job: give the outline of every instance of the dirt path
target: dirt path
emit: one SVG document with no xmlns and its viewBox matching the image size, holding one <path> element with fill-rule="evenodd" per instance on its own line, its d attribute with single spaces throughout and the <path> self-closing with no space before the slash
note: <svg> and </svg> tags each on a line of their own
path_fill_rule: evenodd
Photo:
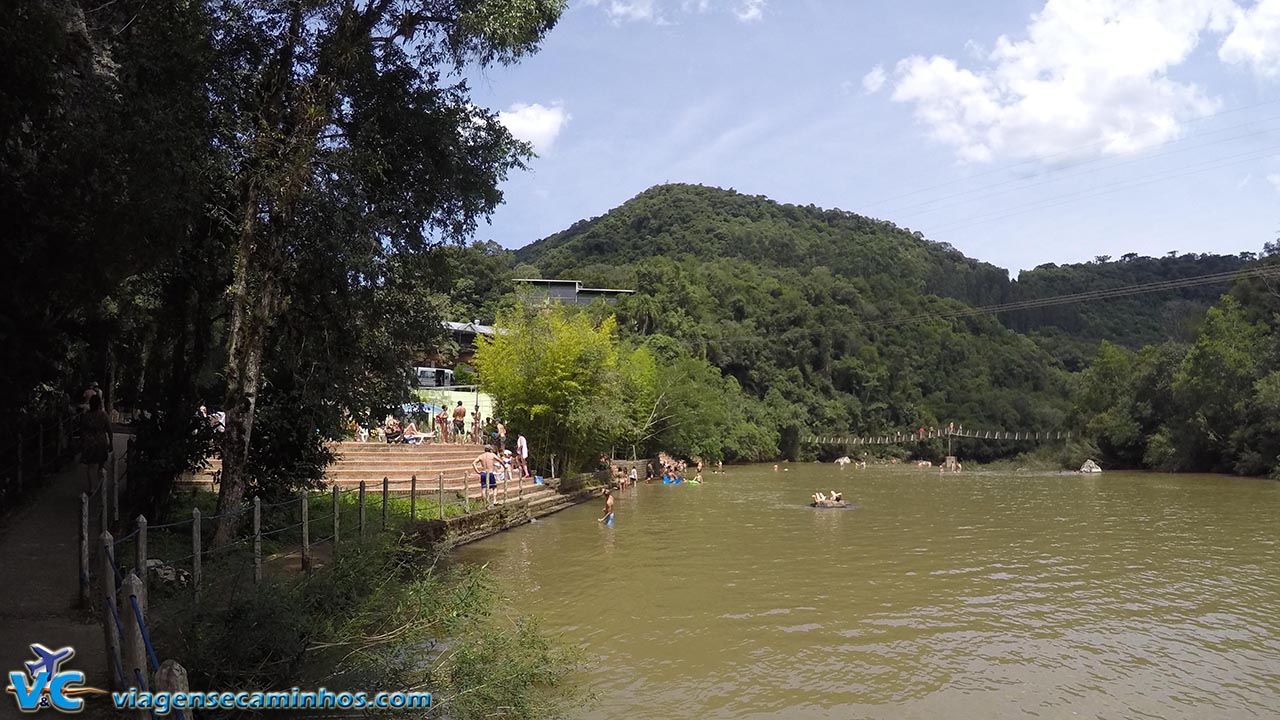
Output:
<svg viewBox="0 0 1280 720">
<path fill-rule="evenodd" d="M 78 547 L 79 497 L 85 482 L 85 468 L 73 459 L 65 464 L 25 505 L 6 517 L 0 531 L 0 671 L 6 679 L 10 671 L 23 669 L 22 663 L 33 658 L 29 645 L 37 642 L 51 648 L 73 647 L 76 655 L 63 667 L 85 672 L 87 684 L 103 687 L 108 675 L 103 630 L 96 620 L 78 608 L 79 551 Z M 11 717 L 17 709 L 11 694 L 0 696 L 0 717 Z M 129 436 L 118 432 L 114 434 L 116 455 L 123 457 Z M 96 521 L 99 510 L 93 507 L 91 532 L 99 532 Z M 96 704 L 91 701 L 85 705 L 88 712 Z"/>
</svg>

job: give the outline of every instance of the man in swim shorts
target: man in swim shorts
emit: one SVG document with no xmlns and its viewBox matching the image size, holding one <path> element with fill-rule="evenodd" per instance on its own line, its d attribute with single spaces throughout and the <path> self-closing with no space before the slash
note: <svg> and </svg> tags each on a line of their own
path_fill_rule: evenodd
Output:
<svg viewBox="0 0 1280 720">
<path fill-rule="evenodd" d="M 454 409 L 452 414 L 453 422 L 453 437 L 452 439 L 454 443 L 462 443 L 464 438 L 465 422 L 467 413 L 462 401 L 458 401 L 457 405 Z"/>
<path fill-rule="evenodd" d="M 498 457 L 494 453 L 491 445 L 485 445 L 484 450 L 472 463 L 473 469 L 478 473 L 483 497 L 487 504 L 491 499 L 491 495 L 496 495 L 497 478 L 496 473 L 496 467 L 499 462 Z"/>
<path fill-rule="evenodd" d="M 605 493 L 604 517 L 600 518 L 597 522 L 602 522 L 607 526 L 611 526 L 613 522 L 613 515 L 614 499 L 610 491 L 606 490 Z"/>
</svg>

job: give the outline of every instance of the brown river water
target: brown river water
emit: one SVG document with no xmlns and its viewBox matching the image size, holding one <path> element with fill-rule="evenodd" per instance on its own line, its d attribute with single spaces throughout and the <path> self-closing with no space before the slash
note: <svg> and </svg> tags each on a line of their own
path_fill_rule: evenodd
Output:
<svg viewBox="0 0 1280 720">
<path fill-rule="evenodd" d="M 517 611 L 542 617 L 544 628 L 584 650 L 587 666 L 578 680 L 593 689 L 597 699 L 574 716 L 579 720 L 647 719 L 1048 718 L 1280 718 L 1280 482 L 1212 476 L 1109 472 L 1093 475 L 983 472 L 942 476 L 935 470 L 794 465 L 785 473 L 763 466 L 733 467 L 700 486 L 644 485 L 618 493 L 613 527 L 597 524 L 601 503 L 586 504 L 458 550 L 462 562 L 487 562 Z M 856 507 L 845 510 L 810 509 L 809 494 L 837 489 Z"/>
</svg>

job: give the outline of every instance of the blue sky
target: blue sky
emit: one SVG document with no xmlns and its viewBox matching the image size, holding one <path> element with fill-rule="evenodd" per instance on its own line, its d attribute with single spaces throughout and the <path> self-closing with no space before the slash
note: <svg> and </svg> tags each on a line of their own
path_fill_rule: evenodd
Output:
<svg viewBox="0 0 1280 720">
<path fill-rule="evenodd" d="M 1280 234 L 1280 0 L 1052 0 L 968 3 L 928 0 L 574 0 L 539 54 L 512 68 L 496 68 L 470 78 L 476 103 L 498 110 L 513 133 L 534 143 L 540 156 L 504 184 L 506 203 L 476 235 L 515 248 L 609 210 L 654 184 L 679 181 L 720 186 L 785 202 L 839 208 L 891 221 L 1016 272 L 1039 264 L 1087 261 L 1098 255 L 1256 251 Z"/>
</svg>

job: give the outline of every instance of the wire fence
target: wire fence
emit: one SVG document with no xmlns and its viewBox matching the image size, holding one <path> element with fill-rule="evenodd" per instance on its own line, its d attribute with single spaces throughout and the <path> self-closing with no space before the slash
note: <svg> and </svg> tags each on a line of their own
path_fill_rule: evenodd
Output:
<svg viewBox="0 0 1280 720">
<path fill-rule="evenodd" d="M 73 452 L 73 437 L 76 421 L 74 417 L 66 416 L 35 423 L 19 431 L 0 447 L 0 511 L 4 511 L 16 504 L 24 495 L 43 485 L 51 470 L 59 466 L 62 461 Z"/>
<path fill-rule="evenodd" d="M 255 497 L 238 506 L 216 510 L 211 493 L 191 496 L 189 509 L 176 509 L 152 521 L 142 516 L 120 522 L 120 494 L 130 489 L 130 466 L 137 457 L 131 442 L 128 451 L 109 465 L 98 483 L 80 497 L 80 578 L 82 607 L 100 613 L 110 657 L 110 680 L 114 689 L 141 688 L 184 689 L 186 671 L 172 661 L 161 663 L 150 638 L 155 627 L 168 631 L 183 609 L 208 608 L 212 602 L 233 602 L 238 595 L 268 581 L 300 587 L 316 567 L 385 532 L 414 526 L 417 521 L 457 518 L 497 504 L 523 499 L 537 483 L 507 475 L 482 484 L 475 474 L 436 472 L 433 477 L 384 478 L 269 498 Z M 166 609 L 163 616 L 148 616 L 149 597 Z M 229 521 L 231 533 L 217 543 L 219 526 Z"/>
</svg>

